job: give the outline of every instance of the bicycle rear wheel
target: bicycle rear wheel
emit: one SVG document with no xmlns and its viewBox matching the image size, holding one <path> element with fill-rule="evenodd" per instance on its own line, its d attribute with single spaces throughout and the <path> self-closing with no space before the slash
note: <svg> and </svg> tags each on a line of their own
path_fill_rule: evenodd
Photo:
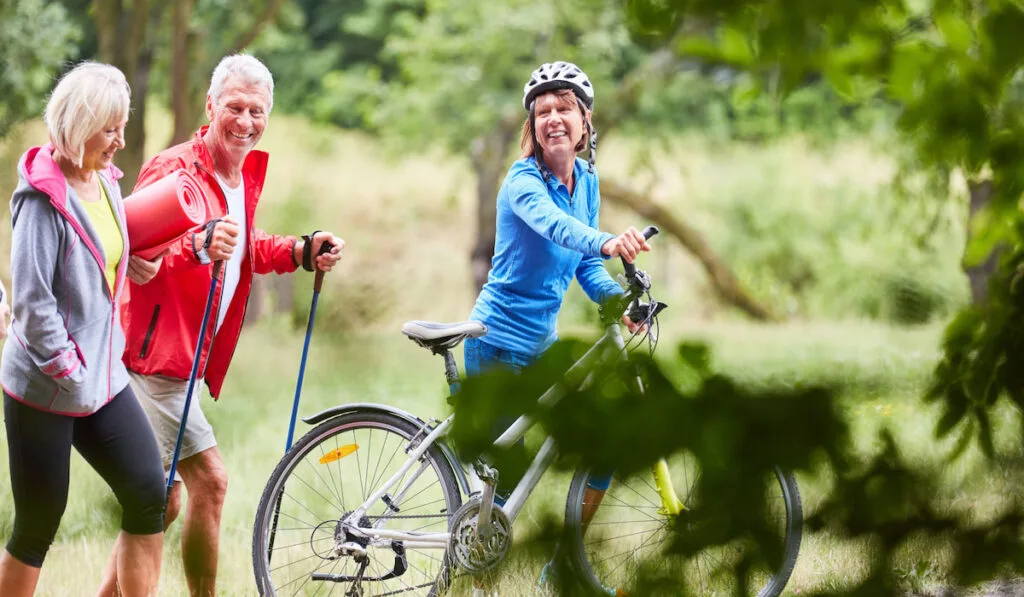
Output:
<svg viewBox="0 0 1024 597">
<path fill-rule="evenodd" d="M 358 507 L 407 462 L 409 445 L 420 429 L 401 417 L 379 412 L 356 412 L 337 416 L 323 423 L 302 437 L 276 466 L 261 497 L 254 524 L 253 565 L 258 588 L 263 596 L 304 596 L 334 594 L 353 594 L 365 597 L 389 595 L 440 595 L 447 586 L 450 571 L 446 550 L 407 546 L 401 541 L 372 541 L 366 546 L 368 565 L 362 566 L 351 557 L 333 554 L 338 521 Z M 451 515 L 461 506 L 461 496 L 453 470 L 438 446 L 430 447 L 424 455 L 386 495 L 369 509 L 359 526 L 408 531 L 447 532 Z M 401 495 L 395 493 L 412 481 Z M 396 571 L 399 575 L 377 581 Z"/>
<path fill-rule="evenodd" d="M 707 597 L 736 595 L 737 585 L 747 597 L 778 597 L 793 572 L 802 536 L 802 506 L 797 486 L 792 476 L 777 468 L 764 482 L 767 510 L 763 519 L 768 521 L 778 553 L 766 566 L 754 567 L 744 573 L 736 573 L 744 554 L 756 548 L 749 538 L 731 541 L 685 556 L 670 549 L 677 533 L 686 533 L 688 512 L 698 512 L 702 498 L 695 491 L 700 473 L 695 460 L 684 455 L 667 460 L 680 499 L 688 510 L 677 517 L 669 517 L 661 511 L 661 502 L 651 471 L 645 471 L 625 478 L 615 477 L 598 505 L 584 502 L 597 496 L 586 491 L 591 475 L 588 471 L 577 472 L 570 486 L 566 509 L 566 523 L 569 537 L 568 558 L 589 593 L 627 595 L 645 581 L 657 581 L 645 589 L 645 594 L 665 594 Z M 594 512 L 588 526 L 582 523 L 586 511 Z M 721 520 L 722 525 L 729 525 L 731 521 Z"/>
</svg>

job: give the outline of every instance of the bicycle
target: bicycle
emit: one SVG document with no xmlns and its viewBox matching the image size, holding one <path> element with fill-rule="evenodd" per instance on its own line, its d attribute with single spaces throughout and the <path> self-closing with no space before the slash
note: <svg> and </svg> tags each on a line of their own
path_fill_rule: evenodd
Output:
<svg viewBox="0 0 1024 597">
<path fill-rule="evenodd" d="M 262 595 L 319 595 L 340 586 L 352 597 L 415 594 L 437 596 L 445 593 L 457 571 L 473 574 L 486 573 L 502 561 L 512 543 L 513 522 L 557 454 L 554 439 L 548 436 L 502 507 L 493 502 L 497 472 L 481 459 L 466 466 L 444 440 L 455 417 L 426 421 L 404 411 L 380 404 L 356 403 L 331 408 L 302 420 L 316 427 L 300 439 L 276 466 L 262 495 L 254 523 L 253 562 L 257 585 Z M 591 472 L 579 470 L 570 482 L 565 511 L 568 562 L 588 592 L 607 593 L 607 587 L 629 587 L 639 574 L 668 569 L 694 595 L 733 595 L 735 579 L 721 573 L 738 554 L 736 545 L 717 546 L 686 559 L 658 549 L 670 543 L 673 523 L 701 501 L 693 492 L 699 472 L 693 459 L 677 455 L 659 461 L 648 474 L 614 479 L 597 509 L 583 501 Z M 767 484 L 783 554 L 775 567 L 748 579 L 758 597 L 777 597 L 788 581 L 796 561 L 802 534 L 802 508 L 798 488 L 792 475 L 777 468 Z M 466 338 L 486 335 L 486 327 L 475 321 L 448 324 L 410 320 L 401 329 L 406 336 L 443 358 L 452 397 L 458 393 L 460 377 L 452 350 Z M 646 336 L 656 346 L 657 316 L 666 306 L 650 297 L 651 277 L 623 261 L 631 317 L 646 325 Z M 621 357 L 637 335 L 626 341 L 617 322 L 607 325 L 604 335 L 566 372 L 566 378 Z M 494 446 L 507 447 L 516 443 L 535 424 L 524 414 L 494 440 Z M 544 406 L 554 404 L 567 392 L 564 384 L 554 384 L 537 401 Z M 687 491 L 678 495 L 674 482 L 685 481 Z M 643 234 L 650 239 L 658 230 L 650 226 Z"/>
</svg>

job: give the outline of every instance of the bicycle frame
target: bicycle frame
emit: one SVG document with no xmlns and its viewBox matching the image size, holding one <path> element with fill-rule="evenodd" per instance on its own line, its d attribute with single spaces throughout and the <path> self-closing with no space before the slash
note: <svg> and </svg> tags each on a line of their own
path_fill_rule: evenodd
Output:
<svg viewBox="0 0 1024 597">
<path fill-rule="evenodd" d="M 358 528 L 357 522 L 418 463 L 421 470 L 412 475 L 393 495 L 392 500 L 398 502 L 428 465 L 426 461 L 420 463 L 420 459 L 433 444 L 446 435 L 455 418 L 451 414 L 408 452 L 410 457 L 388 480 L 347 517 L 346 522 L 352 522 L 352 530 L 374 541 L 402 541 L 406 547 L 423 549 L 428 548 L 447 549 L 451 533 L 427 533 L 412 531 L 394 531 L 378 528 L 389 519 L 386 515 L 379 518 L 372 528 Z M 548 388 L 538 400 L 539 405 L 552 406 L 564 397 L 568 387 L 578 387 L 586 382 L 593 365 L 608 357 L 624 354 L 626 347 L 618 322 L 607 326 L 605 332 L 586 353 L 571 366 L 562 381 Z M 482 523 L 489 520 L 491 508 L 500 508 L 511 522 L 515 521 L 529 497 L 557 455 L 554 438 L 548 436 L 504 505 L 500 506 L 488 501 L 484 504 L 479 515 Z M 665 513 L 677 514 L 684 509 L 673 487 L 667 466 L 662 460 L 652 468 Z M 535 423 L 528 415 L 522 415 L 497 438 L 493 445 L 499 447 L 510 447 L 526 435 Z M 475 489 L 482 484 L 470 466 Z M 643 391 L 642 379 L 635 379 L 638 390 Z M 492 493 L 484 491 L 484 498 Z"/>
</svg>

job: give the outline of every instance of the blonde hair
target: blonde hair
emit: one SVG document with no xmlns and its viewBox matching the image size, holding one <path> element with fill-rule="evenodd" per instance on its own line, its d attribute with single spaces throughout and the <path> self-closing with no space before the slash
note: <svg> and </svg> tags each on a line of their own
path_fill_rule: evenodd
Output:
<svg viewBox="0 0 1024 597">
<path fill-rule="evenodd" d="M 86 61 L 80 64 L 63 76 L 57 84 L 50 97 L 44 112 L 44 119 L 47 126 L 49 138 L 59 154 L 81 167 L 83 158 L 85 142 L 92 136 L 106 127 L 127 120 L 130 107 L 130 87 L 124 74 L 112 65 Z"/>
<path fill-rule="evenodd" d="M 542 148 L 535 146 L 535 135 L 533 122 L 534 118 L 533 106 L 540 97 L 548 93 L 556 95 L 562 106 L 574 105 L 579 108 L 584 122 L 584 130 L 581 139 L 574 148 L 577 153 L 583 150 L 589 141 L 590 134 L 586 125 L 588 118 L 584 107 L 573 91 L 566 89 L 560 89 L 540 94 L 532 103 L 529 113 L 523 124 L 522 129 L 520 146 L 522 151 L 520 158 L 537 157 L 536 154 L 540 153 L 542 158 Z"/>
<path fill-rule="evenodd" d="M 246 84 L 263 85 L 269 91 L 270 104 L 267 108 L 268 113 L 272 110 L 273 104 L 274 81 L 271 72 L 261 61 L 251 55 L 243 54 L 235 54 L 223 58 L 215 68 L 212 74 L 208 95 L 214 102 L 218 102 L 226 81 L 232 75 L 239 76 Z"/>
</svg>

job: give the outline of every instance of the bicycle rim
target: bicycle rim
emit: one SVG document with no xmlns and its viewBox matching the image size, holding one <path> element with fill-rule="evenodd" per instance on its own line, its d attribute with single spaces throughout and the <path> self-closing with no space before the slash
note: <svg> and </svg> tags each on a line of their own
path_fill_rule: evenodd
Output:
<svg viewBox="0 0 1024 597">
<path fill-rule="evenodd" d="M 329 420 L 302 437 L 278 464 L 263 493 L 254 525 L 253 558 L 256 579 L 262 595 L 297 596 L 357 594 L 364 597 L 392 595 L 439 595 L 448 581 L 449 568 L 444 550 L 406 547 L 404 542 L 375 541 L 367 546 L 367 564 L 365 568 L 349 556 L 338 556 L 332 552 L 338 521 L 365 501 L 409 459 L 406 450 L 419 429 L 400 418 L 381 413 L 352 413 Z M 387 493 L 390 505 L 383 500 L 369 508 L 362 526 L 408 531 L 447 532 L 449 518 L 462 502 L 452 469 L 437 447 L 433 447 Z M 347 580 L 322 580 L 313 575 L 349 576 Z M 404 567 L 405 571 L 395 578 L 374 581 Z M 412 481 L 401 495 L 397 495 L 408 479 Z M 402 551 L 406 562 L 400 564 Z M 350 593 L 357 585 L 360 592 Z"/>
<path fill-rule="evenodd" d="M 571 547 L 569 551 L 571 563 L 589 592 L 604 594 L 664 594 L 707 597 L 733 597 L 739 587 L 745 597 L 778 597 L 788 581 L 797 558 L 802 534 L 802 508 L 798 490 L 793 477 L 777 469 L 763 484 L 768 509 L 762 518 L 769 523 L 777 555 L 769 565 L 753 568 L 745 573 L 736 573 L 737 567 L 752 544 L 749 537 L 708 548 L 686 557 L 675 553 L 671 548 L 677 533 L 685 533 L 687 528 L 683 519 L 672 520 L 660 511 L 661 503 L 652 474 L 647 471 L 626 478 L 614 477 L 584 533 L 581 523 L 584 511 L 594 506 L 584 504 L 587 483 L 591 476 L 588 472 L 577 473 L 570 487 L 566 511 Z M 694 459 L 680 456 L 668 460 L 678 496 L 689 510 L 699 509 L 700 497 L 694 494 L 700 472 Z"/>
</svg>

